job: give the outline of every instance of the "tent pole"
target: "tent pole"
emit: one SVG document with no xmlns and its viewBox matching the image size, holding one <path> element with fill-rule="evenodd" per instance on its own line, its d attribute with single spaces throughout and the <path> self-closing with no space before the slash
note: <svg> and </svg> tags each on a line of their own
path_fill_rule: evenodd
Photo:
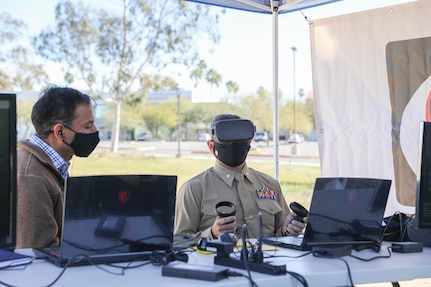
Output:
<svg viewBox="0 0 431 287">
<path fill-rule="evenodd" d="M 272 13 L 273 25 L 273 111 L 274 109 L 273 116 L 273 145 L 274 151 L 273 155 L 274 161 L 274 177 L 279 181 L 279 121 L 278 98 L 278 59 L 278 10 L 274 8 Z"/>
</svg>

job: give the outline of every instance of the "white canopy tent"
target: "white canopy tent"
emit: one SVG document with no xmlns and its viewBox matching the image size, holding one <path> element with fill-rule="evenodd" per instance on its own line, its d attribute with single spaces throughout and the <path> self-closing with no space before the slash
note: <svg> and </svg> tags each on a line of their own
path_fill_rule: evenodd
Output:
<svg viewBox="0 0 431 287">
<path fill-rule="evenodd" d="M 278 96 L 279 92 L 278 73 L 278 15 L 280 14 L 292 12 L 335 2 L 342 0 L 187 0 L 187 1 L 218 6 L 222 7 L 242 10 L 252 12 L 268 14 L 272 15 L 273 29 L 272 28 L 273 42 L 273 142 L 274 152 L 273 156 L 274 160 L 274 176 L 278 181 L 279 177 L 279 109 Z"/>
</svg>

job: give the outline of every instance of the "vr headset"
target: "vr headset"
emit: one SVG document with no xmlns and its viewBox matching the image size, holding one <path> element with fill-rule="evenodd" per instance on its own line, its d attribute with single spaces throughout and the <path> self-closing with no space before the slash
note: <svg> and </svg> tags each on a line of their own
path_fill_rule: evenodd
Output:
<svg viewBox="0 0 431 287">
<path fill-rule="evenodd" d="M 229 119 L 227 120 L 222 120 L 215 123 L 212 129 L 212 133 L 216 140 L 221 143 L 244 142 L 253 139 L 255 132 L 255 127 L 250 120 L 242 119 Z"/>
</svg>

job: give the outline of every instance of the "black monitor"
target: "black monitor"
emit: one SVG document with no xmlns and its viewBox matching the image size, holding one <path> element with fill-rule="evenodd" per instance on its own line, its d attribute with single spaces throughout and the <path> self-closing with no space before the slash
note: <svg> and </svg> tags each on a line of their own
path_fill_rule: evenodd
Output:
<svg viewBox="0 0 431 287">
<path fill-rule="evenodd" d="M 431 229 L 431 122 L 420 122 L 420 128 L 418 158 L 417 182 L 416 201 L 415 227 L 421 229 Z"/>
<path fill-rule="evenodd" d="M 16 172 L 17 174 L 16 161 L 16 143 L 17 139 L 16 124 L 16 95 L 0 93 L 0 175 L 0 249 L 14 249 L 16 242 L 16 205 L 17 185 Z"/>
</svg>

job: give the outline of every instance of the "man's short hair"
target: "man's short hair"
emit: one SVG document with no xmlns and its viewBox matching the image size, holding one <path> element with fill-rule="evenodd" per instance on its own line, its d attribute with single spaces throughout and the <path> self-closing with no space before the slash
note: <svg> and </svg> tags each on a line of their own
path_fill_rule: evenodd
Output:
<svg viewBox="0 0 431 287">
<path fill-rule="evenodd" d="M 75 118 L 75 113 L 76 109 L 79 105 L 86 104 L 95 106 L 95 102 L 93 98 L 72 88 L 52 86 L 43 91 L 32 109 L 31 119 L 36 132 L 42 139 L 46 138 L 51 133 L 51 129 L 54 124 L 59 123 L 70 125 Z"/>
<path fill-rule="evenodd" d="M 223 120 L 237 119 L 241 119 L 242 118 L 237 115 L 233 114 L 219 114 L 214 117 L 211 123 L 211 129 L 214 129 L 215 124 L 220 121 Z"/>
</svg>

